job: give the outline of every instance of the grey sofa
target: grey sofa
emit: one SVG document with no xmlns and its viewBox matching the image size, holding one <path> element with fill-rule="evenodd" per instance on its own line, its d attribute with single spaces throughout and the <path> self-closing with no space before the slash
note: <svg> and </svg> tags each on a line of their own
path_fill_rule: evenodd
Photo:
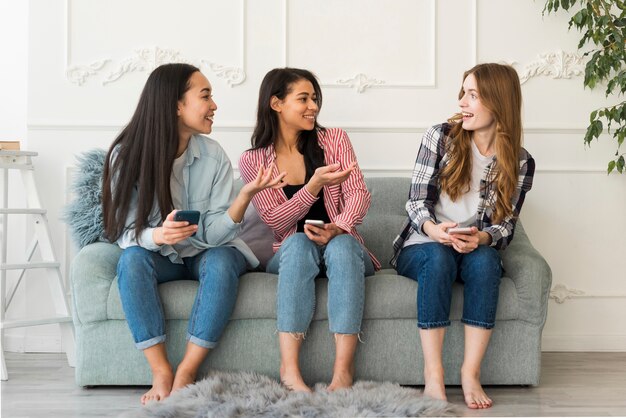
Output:
<svg viewBox="0 0 626 418">
<path fill-rule="evenodd" d="M 360 230 L 368 246 L 383 264 L 383 270 L 366 279 L 366 303 L 363 321 L 363 343 L 359 345 L 356 358 L 356 379 L 388 381 L 411 385 L 423 384 L 421 351 L 416 322 L 417 283 L 397 274 L 388 264 L 392 254 L 392 243 L 406 215 L 404 209 L 410 182 L 409 178 L 368 178 L 367 182 L 372 194 L 372 206 Z M 123 314 L 117 285 L 116 266 L 121 250 L 115 245 L 99 242 L 84 247 L 70 265 L 77 353 L 76 381 L 79 386 L 106 385 L 148 385 L 151 381 L 150 371 L 142 353 L 135 348 Z M 501 284 L 496 326 L 482 368 L 483 384 L 539 384 L 541 333 L 546 318 L 548 295 L 551 283 L 551 270 L 543 258 L 533 247 L 519 222 L 513 242 L 502 254 L 505 272 Z M 241 277 L 237 303 L 230 322 L 217 348 L 211 351 L 200 373 L 210 369 L 254 371 L 278 378 L 279 354 L 275 329 L 275 294 L 277 275 L 251 271 Z M 308 383 L 330 382 L 335 342 L 328 330 L 326 306 L 326 279 L 317 279 L 317 309 L 301 355 L 302 374 Z M 164 283 L 159 288 L 167 321 L 167 348 L 172 363 L 178 363 L 183 355 L 185 332 L 197 285 L 193 280 Z M 460 321 L 463 300 L 462 285 L 455 284 L 451 316 L 452 323 L 446 335 L 444 354 L 447 384 L 460 384 L 459 373 L 463 355 L 463 325 Z"/>
</svg>

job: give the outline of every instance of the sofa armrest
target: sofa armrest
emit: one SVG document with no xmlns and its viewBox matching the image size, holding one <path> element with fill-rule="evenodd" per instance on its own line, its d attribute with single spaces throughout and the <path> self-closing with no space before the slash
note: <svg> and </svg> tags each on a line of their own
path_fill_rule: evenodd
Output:
<svg viewBox="0 0 626 418">
<path fill-rule="evenodd" d="M 552 280 L 551 269 L 541 254 L 533 247 L 520 222 L 517 222 L 514 238 L 509 245 L 501 254 L 504 270 L 504 276 L 511 278 L 516 288 L 519 301 L 519 316 L 520 320 L 536 325 L 542 326 L 545 322 L 547 313 L 547 303 Z"/>
<path fill-rule="evenodd" d="M 122 251 L 116 244 L 98 242 L 83 247 L 71 263 L 70 278 L 73 297 L 74 315 L 74 321 L 80 324 L 108 320 L 107 309 L 107 302 L 113 280 L 116 276 L 117 264 Z"/>
</svg>

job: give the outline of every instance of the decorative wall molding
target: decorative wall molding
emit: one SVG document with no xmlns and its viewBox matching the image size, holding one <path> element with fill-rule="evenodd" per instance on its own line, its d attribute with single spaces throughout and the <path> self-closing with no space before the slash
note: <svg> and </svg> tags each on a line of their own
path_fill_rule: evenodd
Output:
<svg viewBox="0 0 626 418">
<path fill-rule="evenodd" d="M 550 76 L 554 79 L 569 79 L 573 76 L 579 76 L 584 74 L 585 67 L 584 58 L 582 55 L 575 52 L 566 52 L 561 49 L 556 51 L 543 53 L 538 55 L 536 59 L 525 65 L 522 70 L 518 72 L 521 84 L 525 83 L 531 78 L 541 76 Z M 479 62 L 478 43 L 478 31 L 479 21 L 477 0 L 472 0 L 471 11 L 471 18 L 473 25 L 472 33 L 473 41 L 471 57 L 472 55 L 474 61 L 473 66 Z M 508 64 L 515 67 L 518 63 L 517 61 L 502 61 L 503 64 Z"/>
<path fill-rule="evenodd" d="M 229 67 L 201 59 L 201 60 L 190 59 L 182 56 L 181 52 L 170 49 L 163 49 L 159 47 L 153 47 L 134 50 L 135 55 L 122 60 L 115 69 L 109 72 L 102 82 L 103 86 L 118 80 L 127 74 L 134 72 L 151 72 L 160 65 L 168 63 L 185 63 L 193 65 L 197 67 L 210 69 L 216 76 L 225 80 L 229 86 L 239 85 L 245 80 L 246 76 L 245 72 L 242 68 L 236 67 Z M 108 59 L 88 66 L 76 66 L 70 67 L 66 70 L 66 74 L 69 81 L 79 85 L 82 85 L 88 76 L 96 75 L 112 59 Z"/>
<path fill-rule="evenodd" d="M 354 77 L 350 79 L 340 79 L 336 81 L 337 84 L 342 85 L 346 85 L 352 87 L 356 89 L 358 93 L 364 93 L 365 89 L 369 88 L 373 86 L 380 85 L 385 83 L 385 81 L 371 78 L 361 72 Z"/>
<path fill-rule="evenodd" d="M 76 84 L 80 86 L 83 85 L 87 78 L 96 75 L 111 60 L 106 59 L 101 61 L 97 61 L 89 65 L 76 65 L 66 68 L 66 77 L 71 83 Z"/>
<path fill-rule="evenodd" d="M 575 52 L 566 52 L 562 50 L 540 54 L 535 60 L 530 63 L 525 65 L 523 69 L 519 74 L 521 84 L 525 83 L 531 78 L 541 76 L 551 77 L 553 79 L 570 79 L 574 76 L 580 76 L 584 74 L 585 69 L 584 56 Z M 515 61 L 510 65 L 516 65 Z"/>
<path fill-rule="evenodd" d="M 224 80 L 231 87 L 242 84 L 246 78 L 246 0 L 240 0 L 241 14 L 241 66 L 229 66 L 217 63 L 204 59 L 193 59 L 184 57 L 180 51 L 164 48 L 157 46 L 134 49 L 134 54 L 118 62 L 115 68 L 109 71 L 102 82 L 103 86 L 118 80 L 127 74 L 134 72 L 150 72 L 160 65 L 168 63 L 187 63 L 201 68 L 210 70 L 215 76 Z M 83 85 L 89 77 L 95 76 L 104 71 L 104 67 L 114 59 L 108 58 L 87 64 L 72 64 L 71 59 L 71 7 L 70 0 L 66 0 L 65 7 L 66 24 L 65 29 L 66 79 L 70 82 L 79 86 Z"/>
<path fill-rule="evenodd" d="M 557 284 L 551 289 L 550 293 L 549 298 L 555 300 L 557 304 L 562 304 L 568 299 L 605 299 L 626 298 L 626 295 L 622 294 L 589 294 L 581 290 L 577 289 L 569 288 L 563 284 Z"/>
<path fill-rule="evenodd" d="M 363 72 L 359 72 L 352 78 L 341 78 L 333 82 L 320 80 L 321 87 L 355 88 L 358 93 L 362 93 L 369 88 L 383 87 L 384 88 L 429 88 L 436 87 L 437 67 L 437 5 L 436 0 L 429 0 L 431 13 L 430 18 L 433 23 L 430 35 L 432 42 L 432 51 L 429 58 L 432 64 L 431 69 L 431 76 L 429 80 L 422 82 L 398 82 L 380 79 L 371 78 Z M 291 66 L 289 60 L 289 40 L 290 38 L 288 20 L 289 22 L 289 0 L 283 0 L 283 58 L 285 67 Z"/>
<path fill-rule="evenodd" d="M 432 125 L 424 123 L 405 123 L 381 124 L 365 124 L 358 121 L 323 121 L 324 126 L 337 126 L 349 132 L 368 133 L 389 133 L 393 134 L 406 133 L 422 134 Z M 124 124 L 120 123 L 103 121 L 79 122 L 68 120 L 63 121 L 59 120 L 52 121 L 46 120 L 33 120 L 27 124 L 28 130 L 39 131 L 104 131 L 119 130 L 123 128 Z M 524 134 L 542 134 L 551 135 L 564 134 L 578 135 L 586 133 L 586 127 L 531 127 L 524 128 Z M 217 125 L 213 127 L 213 131 L 248 131 L 254 128 L 254 121 L 237 121 L 233 122 L 217 122 Z"/>
<path fill-rule="evenodd" d="M 551 289 L 549 297 L 554 300 L 558 303 L 561 304 L 565 302 L 565 300 L 569 299 L 575 296 L 580 296 L 585 295 L 585 292 L 577 289 L 571 289 L 562 284 L 558 284 Z"/>
</svg>

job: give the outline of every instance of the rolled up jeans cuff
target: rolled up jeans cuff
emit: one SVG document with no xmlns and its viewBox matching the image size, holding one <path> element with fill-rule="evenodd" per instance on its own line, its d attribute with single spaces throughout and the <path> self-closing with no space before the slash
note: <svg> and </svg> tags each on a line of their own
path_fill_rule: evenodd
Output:
<svg viewBox="0 0 626 418">
<path fill-rule="evenodd" d="M 188 341 L 196 345 L 204 348 L 211 349 L 217 346 L 217 342 L 212 342 L 204 340 L 203 340 L 188 333 L 187 334 L 187 341 Z"/>
<path fill-rule="evenodd" d="M 495 324 L 495 322 L 487 322 L 472 320 L 463 318 L 462 317 L 461 322 L 467 325 L 479 328 L 487 329 L 488 330 L 494 328 Z"/>
<path fill-rule="evenodd" d="M 418 321 L 418 328 L 423 329 L 430 329 L 446 327 L 450 326 L 451 323 L 448 319 L 447 321 L 443 321 L 431 322 L 423 323 Z"/>
<path fill-rule="evenodd" d="M 161 343 L 165 342 L 166 338 L 165 334 L 160 336 L 154 337 L 148 340 L 143 341 L 135 344 L 138 350 L 144 350 L 160 343 Z"/>
</svg>

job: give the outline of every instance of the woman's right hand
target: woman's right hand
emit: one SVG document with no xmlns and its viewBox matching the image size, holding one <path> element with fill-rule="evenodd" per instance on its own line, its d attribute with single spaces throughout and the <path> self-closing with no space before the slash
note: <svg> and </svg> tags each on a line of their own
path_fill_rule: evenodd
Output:
<svg viewBox="0 0 626 418">
<path fill-rule="evenodd" d="M 307 190 L 314 196 L 317 196 L 322 188 L 327 185 L 336 185 L 345 181 L 356 167 L 357 163 L 355 162 L 342 171 L 337 171 L 340 167 L 340 163 L 335 163 L 325 166 L 319 167 L 315 170 L 314 174 L 306 185 Z"/>
<path fill-rule="evenodd" d="M 163 244 L 173 245 L 188 238 L 197 231 L 198 227 L 197 225 L 191 225 L 186 221 L 174 221 L 174 215 L 177 210 L 172 210 L 167 216 L 161 227 L 158 227 L 153 230 L 153 240 L 158 245 L 165 245 Z"/>
<path fill-rule="evenodd" d="M 451 222 L 443 222 L 436 224 L 429 220 L 424 223 L 422 227 L 423 230 L 429 237 L 435 241 L 448 246 L 452 245 L 451 241 L 450 236 L 447 232 L 448 229 L 457 226 L 457 223 Z"/>
</svg>

